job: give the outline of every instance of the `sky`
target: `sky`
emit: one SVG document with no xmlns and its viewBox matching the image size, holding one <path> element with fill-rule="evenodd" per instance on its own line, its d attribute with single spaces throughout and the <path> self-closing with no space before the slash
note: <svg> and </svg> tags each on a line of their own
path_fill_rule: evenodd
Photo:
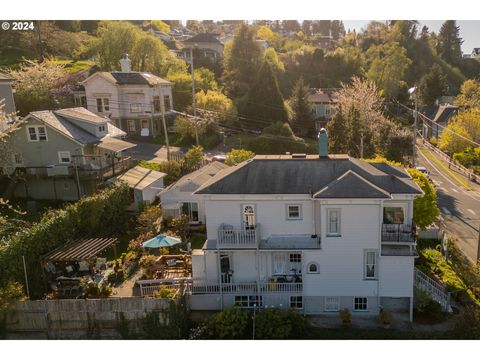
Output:
<svg viewBox="0 0 480 360">
<path fill-rule="evenodd" d="M 460 26 L 460 36 L 464 41 L 462 45 L 462 49 L 463 53 L 471 53 L 474 47 L 480 47 L 480 20 L 457 20 L 457 25 Z M 343 20 L 344 25 L 346 30 L 350 29 L 352 30 L 354 29 L 358 32 L 367 25 L 370 20 Z M 420 29 L 424 24 L 430 29 L 428 30 L 438 33 L 443 22 L 442 20 L 419 20 L 420 24 Z"/>
</svg>

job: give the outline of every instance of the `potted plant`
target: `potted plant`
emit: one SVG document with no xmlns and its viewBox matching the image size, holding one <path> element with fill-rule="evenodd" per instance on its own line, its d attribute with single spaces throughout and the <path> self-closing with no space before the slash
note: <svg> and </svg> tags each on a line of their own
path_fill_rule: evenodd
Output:
<svg viewBox="0 0 480 360">
<path fill-rule="evenodd" d="M 391 328 L 390 327 L 393 320 L 393 316 L 392 314 L 389 310 L 381 309 L 380 308 L 379 317 L 379 318 L 385 329 Z"/>
<path fill-rule="evenodd" d="M 343 325 L 345 326 L 349 326 L 351 323 L 351 318 L 352 316 L 350 311 L 348 308 L 344 308 L 339 311 L 339 315 Z"/>
</svg>

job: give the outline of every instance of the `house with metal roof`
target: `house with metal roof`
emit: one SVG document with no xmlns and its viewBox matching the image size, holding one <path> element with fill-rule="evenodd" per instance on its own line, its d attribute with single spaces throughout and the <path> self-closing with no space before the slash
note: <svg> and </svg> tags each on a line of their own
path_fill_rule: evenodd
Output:
<svg viewBox="0 0 480 360">
<path fill-rule="evenodd" d="M 177 217 L 183 214 L 188 216 L 192 225 L 201 224 L 205 224 L 205 208 L 203 198 L 201 195 L 194 194 L 195 191 L 212 178 L 219 172 L 229 166 L 217 161 L 213 161 L 199 169 L 180 178 L 177 182 L 171 184 L 167 187 L 159 194 L 160 198 L 163 215 L 167 217 Z"/>
<path fill-rule="evenodd" d="M 202 249 L 194 250 L 192 257 L 193 281 L 190 300 L 191 309 L 206 310 L 223 309 L 233 305 L 249 308 L 293 308 L 305 314 L 337 315 L 338 310 L 348 308 L 354 316 L 377 316 L 380 308 L 413 314 L 414 260 L 417 256 L 413 212 L 413 200 L 424 193 L 404 168 L 382 163 L 370 163 L 345 155 L 328 155 L 326 130 L 319 133 L 319 155 L 259 155 L 238 165 L 223 169 L 200 186 L 193 194 L 203 197 L 206 219 L 207 239 Z"/>
<path fill-rule="evenodd" d="M 126 54 L 120 61 L 122 71 L 102 72 L 96 72 L 79 83 L 79 87 L 75 90 L 76 103 L 85 105 L 88 110 L 99 116 L 111 119 L 113 124 L 124 131 L 129 135 L 147 136 L 155 136 L 162 132 L 164 120 L 171 125 L 173 118 L 173 112 L 172 83 L 148 72 L 131 71 L 131 61 Z"/>
<path fill-rule="evenodd" d="M 110 120 L 99 116 L 81 107 L 46 111 L 36 111 L 29 114 L 19 128 L 9 137 L 7 145 L 11 156 L 3 157 L 0 166 L 4 175 L 8 175 L 11 181 L 4 191 L 10 192 L 6 195 L 38 199 L 76 200 L 95 191 L 100 184 L 105 180 L 127 170 L 133 165 L 130 159 L 124 156 L 123 152 L 136 145 L 122 139 L 127 134 L 112 124 Z"/>
</svg>

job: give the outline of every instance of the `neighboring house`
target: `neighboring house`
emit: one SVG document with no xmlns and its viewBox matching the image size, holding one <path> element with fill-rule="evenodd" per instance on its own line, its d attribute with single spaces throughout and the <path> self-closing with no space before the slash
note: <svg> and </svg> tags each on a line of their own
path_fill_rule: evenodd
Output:
<svg viewBox="0 0 480 360">
<path fill-rule="evenodd" d="M 12 86 L 14 79 L 7 75 L 0 73 L 0 100 L 4 99 L 4 108 L 0 110 L 7 114 L 12 114 L 16 111 L 13 93 Z M 0 129 L 0 131 L 2 130 L 4 129 Z"/>
<path fill-rule="evenodd" d="M 174 183 L 165 188 L 159 195 L 164 216 L 175 217 L 185 214 L 189 217 L 191 224 L 205 224 L 205 207 L 202 195 L 192 194 L 196 190 L 220 171 L 228 167 L 228 165 L 214 161 L 191 173 L 184 176 Z"/>
<path fill-rule="evenodd" d="M 200 33 L 186 40 L 182 40 L 183 48 L 183 57 L 187 63 L 190 63 L 190 50 L 193 49 L 200 51 L 203 56 L 210 58 L 213 63 L 219 62 L 223 57 L 224 45 L 219 39 L 219 35 L 210 33 Z"/>
<path fill-rule="evenodd" d="M 333 93 L 339 89 L 331 88 L 321 88 L 317 89 L 311 88 L 307 95 L 307 100 L 311 107 L 316 129 L 317 131 L 326 126 L 327 121 L 332 118 L 336 111 L 337 101 Z"/>
<path fill-rule="evenodd" d="M 96 72 L 80 83 L 84 90 L 79 87 L 75 92 L 76 105 L 83 106 L 86 101 L 86 108 L 97 115 L 111 119 L 116 126 L 124 131 L 129 135 L 139 135 L 146 136 L 157 135 L 163 131 L 162 114 L 166 114 L 167 122 L 172 120 L 173 101 L 172 96 L 172 83 L 166 80 L 147 72 L 137 72 L 131 71 L 131 62 L 127 55 L 120 61 L 122 70 L 118 72 Z"/>
<path fill-rule="evenodd" d="M 425 108 L 422 112 L 430 121 L 423 119 L 423 133 L 425 138 L 429 139 L 432 137 L 438 138 L 443 130 L 458 112 L 458 107 L 448 104 L 444 104 Z"/>
<path fill-rule="evenodd" d="M 478 59 L 480 60 L 480 48 L 474 48 L 472 51 L 471 56 L 469 57 L 473 58 Z"/>
<path fill-rule="evenodd" d="M 327 155 L 326 133 L 320 136 L 320 155 L 268 155 L 260 156 L 223 170 L 200 187 L 194 194 L 203 196 L 205 204 L 207 239 L 202 249 L 195 249 L 192 254 L 193 283 L 190 304 L 192 310 L 218 310 L 234 305 L 247 308 L 260 307 L 293 308 L 308 314 L 331 314 L 345 307 L 359 315 L 377 315 L 381 308 L 408 312 L 412 319 L 414 278 L 414 260 L 417 256 L 414 224 L 412 223 L 414 198 L 424 193 L 403 168 L 380 163 L 369 163 L 344 155 Z"/>
<path fill-rule="evenodd" d="M 130 209 L 137 211 L 141 205 L 155 202 L 157 195 L 164 187 L 163 178 L 168 174 L 138 166 L 136 166 L 129 170 L 117 178 L 117 181 L 121 181 L 125 182 L 129 185 L 132 202 Z"/>
<path fill-rule="evenodd" d="M 8 144 L 11 154 L 4 154 L 1 165 L 4 174 L 9 175 L 12 181 L 9 185 L 10 194 L 19 197 L 28 197 L 37 199 L 76 200 L 95 191 L 98 185 L 103 182 L 106 178 L 111 177 L 131 167 L 129 159 L 123 157 L 123 151 L 131 148 L 136 145 L 120 139 L 126 135 L 123 131 L 112 125 L 108 119 L 102 118 L 81 107 L 49 111 L 35 111 L 26 116 L 20 128 L 9 137 Z"/>
</svg>

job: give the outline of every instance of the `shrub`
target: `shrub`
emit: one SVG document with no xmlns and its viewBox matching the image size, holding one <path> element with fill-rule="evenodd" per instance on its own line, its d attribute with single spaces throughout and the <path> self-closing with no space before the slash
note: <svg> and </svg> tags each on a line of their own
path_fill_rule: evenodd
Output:
<svg viewBox="0 0 480 360">
<path fill-rule="evenodd" d="M 153 296 L 156 298 L 163 298 L 172 300 L 175 299 L 176 296 L 178 291 L 176 290 L 178 289 L 162 288 L 160 290 L 153 293 Z"/>
<path fill-rule="evenodd" d="M 290 311 L 284 311 L 276 309 L 267 309 L 259 312 L 256 318 L 256 329 L 255 338 L 262 339 L 268 339 L 272 340 L 277 339 L 301 339 L 305 337 L 307 327 L 305 319 L 297 312 L 292 310 Z"/>
<path fill-rule="evenodd" d="M 181 173 L 182 165 L 179 161 L 173 160 L 166 161 L 159 164 L 155 163 L 149 162 L 141 160 L 138 165 L 142 167 L 162 172 L 167 174 L 164 179 L 164 185 L 167 186 L 176 181 L 181 177 Z"/>
<path fill-rule="evenodd" d="M 234 307 L 215 314 L 206 322 L 206 328 L 202 337 L 206 339 L 246 339 L 250 338 L 252 323 L 251 313 L 243 309 Z"/>
<path fill-rule="evenodd" d="M 179 217 L 175 218 L 172 219 L 171 224 L 173 228 L 173 232 L 183 241 L 187 240 L 189 237 L 190 233 L 189 229 L 190 225 L 189 226 L 190 221 L 189 217 L 185 214 L 183 214 Z"/>
<path fill-rule="evenodd" d="M 393 320 L 393 315 L 390 311 L 385 309 L 381 309 L 379 313 L 379 320 L 383 323 L 381 324 L 387 325 L 391 324 Z"/>
<path fill-rule="evenodd" d="M 144 208 L 142 212 L 138 215 L 137 220 L 138 225 L 137 228 L 141 233 L 153 233 L 155 234 L 161 232 L 162 216 L 162 212 L 161 208 L 157 205 L 149 205 Z"/>
<path fill-rule="evenodd" d="M 445 314 L 441 305 L 437 302 L 431 299 L 431 298 L 427 292 L 419 290 L 415 290 L 414 295 L 415 300 L 414 317 L 416 322 L 429 324 L 442 322 L 445 318 Z"/>
<path fill-rule="evenodd" d="M 145 255 L 141 257 L 139 263 L 140 267 L 144 269 L 149 269 L 153 266 L 155 265 L 157 257 L 153 255 Z"/>
<path fill-rule="evenodd" d="M 431 138 L 430 136 L 429 143 L 432 144 L 433 146 L 437 146 L 438 143 L 437 138 L 432 136 Z"/>
<path fill-rule="evenodd" d="M 454 333 L 458 334 L 458 337 L 462 339 L 471 339 L 480 340 L 480 306 L 471 305 L 464 308 L 463 312 L 457 320 L 454 327 Z"/>
<path fill-rule="evenodd" d="M 344 308 L 339 311 L 339 315 L 341 320 L 344 325 L 347 325 L 351 323 L 351 320 L 352 316 L 350 311 L 348 308 Z"/>
<path fill-rule="evenodd" d="M 238 164 L 249 159 L 253 158 L 256 154 L 251 151 L 242 149 L 232 149 L 227 155 L 225 160 L 225 164 L 230 166 Z"/>
</svg>

